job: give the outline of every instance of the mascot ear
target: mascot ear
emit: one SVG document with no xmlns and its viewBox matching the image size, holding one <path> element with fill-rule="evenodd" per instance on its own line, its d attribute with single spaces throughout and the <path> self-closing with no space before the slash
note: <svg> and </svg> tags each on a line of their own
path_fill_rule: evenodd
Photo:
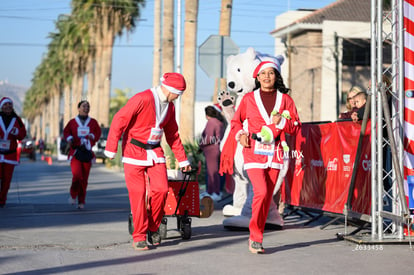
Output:
<svg viewBox="0 0 414 275">
<path fill-rule="evenodd" d="M 283 63 L 285 59 L 284 58 L 282 55 L 279 55 L 275 57 L 277 61 L 279 64 L 279 69 L 280 67 Z"/>
<path fill-rule="evenodd" d="M 248 60 L 252 60 L 255 59 L 256 55 L 256 50 L 255 52 L 254 48 L 250 47 L 246 50 L 246 55 L 248 58 Z"/>
</svg>

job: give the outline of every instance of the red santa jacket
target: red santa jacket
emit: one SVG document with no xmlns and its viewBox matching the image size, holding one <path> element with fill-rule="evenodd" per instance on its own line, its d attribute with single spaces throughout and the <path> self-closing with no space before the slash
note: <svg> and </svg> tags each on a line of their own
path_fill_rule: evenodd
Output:
<svg viewBox="0 0 414 275">
<path fill-rule="evenodd" d="M 122 162 L 142 166 L 151 166 L 155 163 L 165 163 L 165 157 L 162 147 L 158 147 L 153 149 L 144 149 L 130 142 L 134 139 L 144 144 L 155 144 L 161 141 L 162 134 L 165 134 L 166 140 L 179 163 L 180 168 L 190 164 L 187 159 L 184 148 L 181 142 L 178 131 L 178 126 L 175 119 L 175 108 L 172 102 L 168 103 L 167 107 L 161 112 L 160 100 L 157 93 L 157 88 L 152 88 L 136 94 L 128 101 L 126 105 L 117 112 L 113 118 L 109 132 L 105 150 L 105 155 L 110 158 L 113 158 L 117 152 L 118 145 L 118 141 L 122 136 Z M 154 138 L 154 133 L 159 136 Z"/>
<path fill-rule="evenodd" d="M 22 121 L 19 116 L 14 116 L 11 120 L 7 128 L 3 119 L 3 113 L 0 117 L 0 163 L 6 163 L 16 165 L 20 162 L 18 161 L 17 148 L 18 144 L 17 143 L 18 140 L 22 140 L 26 135 L 26 130 L 24 125 Z"/>
<path fill-rule="evenodd" d="M 101 135 L 101 128 L 96 120 L 88 116 L 84 123 L 80 120 L 81 119 L 77 116 L 70 120 L 65 127 L 63 132 L 64 138 L 66 141 L 72 140 L 72 146 L 69 151 L 68 155 L 68 159 L 72 159 L 76 149 L 83 144 L 87 148 L 85 149 L 91 150 L 92 148 L 99 139 Z"/>
<path fill-rule="evenodd" d="M 268 126 L 272 131 L 275 138 L 281 135 L 281 133 L 294 134 L 298 131 L 301 125 L 295 105 L 292 99 L 289 95 L 278 92 L 277 93 L 274 109 L 280 113 L 285 112 L 289 112 L 290 119 L 282 117 L 281 122 L 277 125 L 271 123 L 271 118 L 266 111 L 260 96 L 260 90 L 258 89 L 244 96 L 231 122 L 231 128 L 229 136 L 223 148 L 220 173 L 231 173 L 236 143 L 237 136 L 243 131 L 243 122 L 247 120 L 247 132 L 249 133 L 250 147 L 243 148 L 244 166 L 245 169 L 254 168 L 265 168 L 270 167 L 278 169 L 282 169 L 283 159 L 283 151 L 280 139 L 276 139 L 274 146 L 274 150 L 266 152 L 268 154 L 260 154 L 261 147 L 256 140 L 252 138 L 252 133 L 260 133 L 262 126 Z"/>
</svg>

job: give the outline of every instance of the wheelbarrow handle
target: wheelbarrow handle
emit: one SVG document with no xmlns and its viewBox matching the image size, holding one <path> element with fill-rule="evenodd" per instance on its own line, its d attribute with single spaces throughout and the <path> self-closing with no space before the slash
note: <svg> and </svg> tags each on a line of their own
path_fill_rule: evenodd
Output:
<svg viewBox="0 0 414 275">
<path fill-rule="evenodd" d="M 198 168 L 195 168 L 191 167 L 193 168 L 189 171 L 182 171 L 182 173 L 186 175 L 186 174 L 191 175 L 196 174 L 198 172 Z"/>
</svg>

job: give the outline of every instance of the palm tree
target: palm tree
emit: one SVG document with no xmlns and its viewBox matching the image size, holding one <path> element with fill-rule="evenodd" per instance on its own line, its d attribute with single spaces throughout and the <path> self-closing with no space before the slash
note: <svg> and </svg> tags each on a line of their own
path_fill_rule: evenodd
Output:
<svg viewBox="0 0 414 275">
<path fill-rule="evenodd" d="M 59 105 L 63 94 L 65 103 L 64 120 L 65 124 L 76 113 L 73 107 L 83 96 L 83 80 L 86 72 L 88 76 L 88 86 L 94 89 L 88 91 L 94 98 L 90 98 L 91 104 L 103 103 L 96 110 L 101 112 L 95 117 L 108 126 L 110 87 L 110 76 L 112 60 L 112 51 L 115 35 L 121 35 L 124 29 L 131 31 L 135 26 L 135 19 L 139 17 L 141 7 L 145 5 L 145 0 L 120 0 L 116 1 L 106 0 L 72 0 L 72 15 L 60 16 L 56 24 L 57 32 L 49 34 L 52 41 L 49 45 L 48 52 L 45 57 L 35 71 L 31 87 L 27 92 L 24 104 L 24 114 L 29 120 L 38 124 L 35 128 L 40 130 L 44 136 L 46 125 L 50 127 L 53 138 L 58 134 L 59 118 Z M 99 86 L 99 82 L 104 84 Z"/>
<path fill-rule="evenodd" d="M 73 0 L 72 4 L 73 8 L 73 12 L 77 18 L 84 18 L 88 24 L 91 43 L 94 47 L 93 54 L 94 69 L 92 97 L 91 99 L 93 106 L 92 111 L 99 112 L 96 117 L 100 123 L 107 126 L 109 123 L 109 109 L 111 82 L 112 59 L 114 39 L 116 35 L 121 35 L 124 29 L 131 31 L 135 28 L 135 21 L 140 15 L 140 10 L 145 4 L 145 0 L 120 0 L 116 1 L 104 0 Z M 89 68 L 93 68 L 90 63 Z"/>
</svg>

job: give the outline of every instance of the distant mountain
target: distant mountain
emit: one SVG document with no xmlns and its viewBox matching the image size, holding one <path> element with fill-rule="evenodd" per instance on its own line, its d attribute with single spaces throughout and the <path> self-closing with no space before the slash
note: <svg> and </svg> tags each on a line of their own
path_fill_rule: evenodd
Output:
<svg viewBox="0 0 414 275">
<path fill-rule="evenodd" d="M 0 98 L 1 98 L 5 96 L 9 97 L 13 100 L 14 108 L 17 114 L 21 115 L 23 107 L 23 103 L 25 95 L 28 89 L 28 88 L 21 86 L 10 84 L 6 81 L 0 80 Z"/>
</svg>

